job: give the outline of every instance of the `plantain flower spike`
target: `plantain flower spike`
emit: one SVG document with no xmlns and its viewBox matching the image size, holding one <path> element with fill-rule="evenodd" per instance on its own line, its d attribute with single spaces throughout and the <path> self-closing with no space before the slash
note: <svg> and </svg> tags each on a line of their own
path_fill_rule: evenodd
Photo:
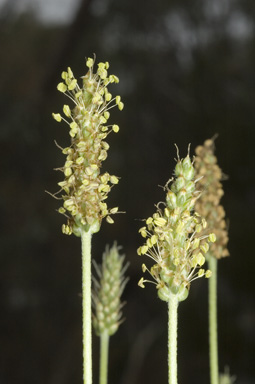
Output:
<svg viewBox="0 0 255 384">
<path fill-rule="evenodd" d="M 69 147 L 62 149 L 62 153 L 67 156 L 64 166 L 60 169 L 64 175 L 64 180 L 58 183 L 61 189 L 58 193 L 62 193 L 63 205 L 58 211 L 67 217 L 67 224 L 63 224 L 62 229 L 63 233 L 81 236 L 81 229 L 93 233 L 99 231 L 102 219 L 106 218 L 107 223 L 114 223 L 111 215 L 118 212 L 118 207 L 109 209 L 106 202 L 110 189 L 120 180 L 116 176 L 100 172 L 102 163 L 107 157 L 109 145 L 105 140 L 111 131 L 118 133 L 119 125 L 107 123 L 110 116 L 110 109 L 116 106 L 121 110 L 125 107 L 119 95 L 113 98 L 107 87 L 112 83 L 118 83 L 119 79 L 114 75 L 108 75 L 109 62 L 98 64 L 97 72 L 93 72 L 94 60 L 89 57 L 86 62 L 89 71 L 82 78 L 83 83 L 80 87 L 70 68 L 61 73 L 63 81 L 58 84 L 57 89 L 66 95 L 73 102 L 71 108 L 67 103 L 63 107 L 63 114 L 53 113 L 53 118 L 58 122 L 64 121 L 69 127 L 71 142 Z"/>
<path fill-rule="evenodd" d="M 166 201 L 157 205 L 157 211 L 150 217 L 146 221 L 146 225 L 142 227 L 139 231 L 142 236 L 146 241 L 138 250 L 138 255 L 146 255 L 156 262 L 149 270 L 145 264 L 142 265 L 143 272 L 148 271 L 155 282 L 159 298 L 168 302 L 170 293 L 177 294 L 179 302 L 187 298 L 191 281 L 203 276 L 209 278 L 211 274 L 210 270 L 204 270 L 205 254 L 209 248 L 209 243 L 215 242 L 216 238 L 214 234 L 199 236 L 205 226 L 207 221 L 194 211 L 194 206 L 200 194 L 196 189 L 197 180 L 194 180 L 195 170 L 192 162 L 188 154 L 184 159 L 180 159 L 178 153 L 178 158 L 175 170 L 175 177 L 167 182 L 164 188 L 166 192 Z M 138 285 L 144 289 L 144 283 L 152 281 L 141 278 Z M 202 239 L 203 241 L 203 246 L 199 246 Z"/>
<path fill-rule="evenodd" d="M 217 242 L 212 245 L 210 249 L 210 254 L 218 259 L 229 256 L 229 252 L 227 248 L 228 238 L 228 233 L 225 218 L 225 212 L 223 207 L 220 203 L 220 200 L 224 193 L 221 182 L 224 176 L 220 168 L 217 163 L 217 158 L 215 155 L 215 149 L 214 138 L 204 141 L 203 146 L 199 146 L 195 149 L 196 157 L 195 164 L 196 176 L 200 178 L 198 182 L 198 188 L 202 191 L 201 198 L 196 201 L 195 209 L 201 216 L 205 217 L 208 224 L 208 230 L 214 232 L 217 238 Z"/>
<path fill-rule="evenodd" d="M 125 278 L 124 274 L 128 266 L 127 263 L 123 268 L 123 264 L 125 256 L 119 253 L 121 247 L 117 246 L 116 241 L 110 249 L 107 245 L 103 256 L 101 268 L 94 263 L 99 280 L 98 282 L 94 277 L 93 279 L 94 283 L 93 302 L 94 306 L 93 325 L 97 335 L 99 336 L 104 333 L 108 334 L 110 336 L 114 334 L 118 330 L 119 326 L 122 321 L 122 315 L 121 308 L 124 306 L 120 299 L 128 279 L 129 278 Z"/>
</svg>

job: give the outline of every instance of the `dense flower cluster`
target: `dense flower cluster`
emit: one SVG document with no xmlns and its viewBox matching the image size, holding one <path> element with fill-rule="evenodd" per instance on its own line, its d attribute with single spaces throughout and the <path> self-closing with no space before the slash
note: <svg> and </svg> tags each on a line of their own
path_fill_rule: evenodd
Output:
<svg viewBox="0 0 255 384">
<path fill-rule="evenodd" d="M 216 240 L 214 233 L 203 236 L 198 236 L 206 226 L 206 221 L 196 213 L 193 210 L 195 203 L 199 197 L 199 193 L 196 189 L 196 184 L 197 180 L 194 180 L 194 167 L 188 154 L 184 159 L 178 159 L 175 169 L 175 179 L 170 181 L 165 185 L 166 195 L 166 202 L 158 204 L 156 213 L 151 217 L 146 220 L 146 226 L 143 226 L 139 231 L 142 236 L 147 239 L 145 244 L 138 249 L 138 255 L 147 255 L 156 262 L 149 270 L 144 263 L 142 267 L 143 272 L 148 271 L 155 281 L 159 296 L 163 301 L 168 301 L 170 292 L 178 295 L 178 301 L 184 300 L 187 297 L 191 281 L 203 276 L 210 277 L 211 271 L 201 268 L 205 262 L 205 255 L 209 248 L 209 243 Z M 144 287 L 144 283 L 148 281 L 141 277 L 139 282 L 139 286 Z M 168 187 L 171 181 L 173 181 L 170 188 Z"/>
<path fill-rule="evenodd" d="M 121 309 L 123 305 L 120 299 L 128 279 L 124 277 L 124 275 L 127 265 L 123 267 L 124 256 L 119 253 L 120 248 L 115 242 L 112 247 L 107 246 L 104 254 L 103 255 L 102 266 L 98 267 L 95 263 L 95 267 L 99 278 L 99 282 L 94 278 L 94 287 L 93 300 L 95 311 L 93 318 L 93 325 L 97 334 L 100 335 L 105 332 L 109 335 L 113 334 L 117 331 L 119 326 L 122 321 L 122 316 Z"/>
<path fill-rule="evenodd" d="M 121 111 L 124 106 L 119 95 L 113 98 L 107 87 L 112 83 L 118 83 L 119 79 L 114 75 L 108 75 L 109 62 L 99 63 L 97 71 L 93 74 L 94 59 L 88 58 L 86 64 L 89 70 L 86 75 L 82 77 L 83 85 L 81 89 L 70 68 L 61 73 L 63 81 L 56 88 L 70 98 L 75 106 L 71 109 L 68 104 L 63 106 L 64 117 L 58 113 L 53 113 L 53 118 L 59 122 L 64 121 L 68 124 L 70 131 L 71 143 L 70 147 L 62 148 L 62 152 L 66 155 L 66 162 L 61 170 L 66 178 L 58 184 L 61 188 L 60 193 L 64 192 L 62 196 L 64 203 L 59 212 L 67 217 L 67 224 L 62 226 L 63 233 L 68 234 L 73 233 L 79 237 L 82 229 L 94 233 L 98 231 L 104 216 L 109 223 L 113 223 L 111 215 L 118 212 L 118 207 L 109 209 L 105 201 L 112 186 L 118 183 L 118 178 L 107 173 L 100 174 L 101 163 L 106 159 L 109 146 L 105 139 L 111 131 L 119 132 L 119 125 L 107 125 L 110 114 L 109 110 L 116 105 Z"/>
<path fill-rule="evenodd" d="M 197 177 L 203 176 L 198 183 L 198 188 L 202 191 L 201 198 L 196 201 L 195 209 L 201 216 L 205 217 L 208 224 L 208 229 L 214 232 L 217 238 L 217 242 L 214 243 L 210 249 L 210 254 L 214 256 L 218 259 L 229 255 L 227 247 L 228 239 L 228 235 L 225 218 L 225 212 L 223 207 L 220 203 L 220 200 L 224 193 L 222 187 L 221 181 L 223 177 L 222 172 L 217 163 L 217 159 L 214 153 L 215 147 L 214 140 L 210 139 L 205 141 L 203 146 L 198 146 L 195 151 L 196 153 L 195 168 Z"/>
</svg>

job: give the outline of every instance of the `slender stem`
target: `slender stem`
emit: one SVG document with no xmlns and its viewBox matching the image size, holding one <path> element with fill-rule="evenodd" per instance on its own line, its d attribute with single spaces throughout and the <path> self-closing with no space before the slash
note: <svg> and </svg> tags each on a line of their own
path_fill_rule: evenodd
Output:
<svg viewBox="0 0 255 384">
<path fill-rule="evenodd" d="M 168 368 L 169 380 L 169 384 L 177 384 L 177 319 L 178 301 L 178 296 L 171 293 L 170 294 L 168 305 L 169 307 L 168 331 Z"/>
<path fill-rule="evenodd" d="M 209 339 L 210 361 L 210 372 L 211 384 L 218 384 L 219 380 L 218 361 L 218 347 L 217 324 L 217 259 L 213 256 L 209 254 L 208 259 L 209 270 L 210 269 L 213 275 L 209 279 Z"/>
<path fill-rule="evenodd" d="M 99 383 L 102 384 L 107 384 L 108 366 L 108 361 L 109 341 L 109 336 L 107 332 L 103 332 L 100 336 L 100 378 Z"/>
<path fill-rule="evenodd" d="M 81 235 L 82 249 L 82 295 L 83 317 L 83 380 L 84 384 L 92 384 L 92 344 L 91 305 L 91 240 L 92 236 L 90 232 L 83 231 Z"/>
</svg>

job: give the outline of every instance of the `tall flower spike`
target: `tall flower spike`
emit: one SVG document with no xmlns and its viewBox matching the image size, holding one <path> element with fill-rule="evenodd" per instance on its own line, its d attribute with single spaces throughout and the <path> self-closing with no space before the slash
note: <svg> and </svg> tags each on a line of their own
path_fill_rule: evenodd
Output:
<svg viewBox="0 0 255 384">
<path fill-rule="evenodd" d="M 121 309 L 123 305 L 120 299 L 128 279 L 124 275 L 128 265 L 123 266 L 125 256 L 119 253 L 121 247 L 117 246 L 116 241 L 110 249 L 107 245 L 103 256 L 101 268 L 95 264 L 96 271 L 99 279 L 99 283 L 94 277 L 94 291 L 93 295 L 94 309 L 93 324 L 97 335 L 101 335 L 106 332 L 110 336 L 114 334 L 118 329 L 119 326 L 122 321 L 122 314 Z"/>
<path fill-rule="evenodd" d="M 99 63 L 97 71 L 93 73 L 94 61 L 91 57 L 86 62 L 88 73 L 82 77 L 83 83 L 81 89 L 69 66 L 67 71 L 62 72 L 62 82 L 58 84 L 57 89 L 68 97 L 73 103 L 73 108 L 68 105 L 63 105 L 63 115 L 56 113 L 51 114 L 57 122 L 63 121 L 68 124 L 71 141 L 71 146 L 61 150 L 66 157 L 66 162 L 60 170 L 64 173 L 64 180 L 58 183 L 63 201 L 63 205 L 58 211 L 67 217 L 67 224 L 63 224 L 62 229 L 63 233 L 68 234 L 73 233 L 80 237 L 82 229 L 94 233 L 100 229 L 101 221 L 105 216 L 108 223 L 114 223 L 111 215 L 118 212 L 118 207 L 109 209 L 105 201 L 113 185 L 118 183 L 119 178 L 108 173 L 100 173 L 102 163 L 107 157 L 109 145 L 105 140 L 110 131 L 118 132 L 119 128 L 117 124 L 109 125 L 110 109 L 117 105 L 121 111 L 124 105 L 119 95 L 114 98 L 108 90 L 108 85 L 120 82 L 116 76 L 108 74 L 109 63 Z"/>
<path fill-rule="evenodd" d="M 204 234 L 209 231 L 213 231 L 217 237 L 217 241 L 210 247 L 210 254 L 219 259 L 230 255 L 227 248 L 228 238 L 227 226 L 226 225 L 224 208 L 220 204 L 220 200 L 224 193 L 222 187 L 221 181 L 223 177 L 223 173 L 217 163 L 217 159 L 214 153 L 215 151 L 214 139 L 209 139 L 204 142 L 203 146 L 199 146 L 195 149 L 196 157 L 195 164 L 196 176 L 201 179 L 196 183 L 201 192 L 201 198 L 196 201 L 195 210 L 206 219 L 208 226 L 208 231 L 204 230 Z"/>
<path fill-rule="evenodd" d="M 143 272 L 148 271 L 155 281 L 160 299 L 168 301 L 171 293 L 177 295 L 179 302 L 187 298 L 191 281 L 203 276 L 210 277 L 210 271 L 202 268 L 205 262 L 204 254 L 206 253 L 209 247 L 209 243 L 215 241 L 215 235 L 213 234 L 202 236 L 198 235 L 206 225 L 206 221 L 193 211 L 195 203 L 199 197 L 199 193 L 196 189 L 196 184 L 197 180 L 194 180 L 195 169 L 188 154 L 184 159 L 178 159 L 175 169 L 175 178 L 169 181 L 164 188 L 166 192 L 166 202 L 157 205 L 157 211 L 150 217 L 146 221 L 146 225 L 142 227 L 139 231 L 143 237 L 147 239 L 145 243 L 138 249 L 138 255 L 146 255 L 156 262 L 149 270 L 144 263 L 142 267 Z M 142 278 L 137 285 L 144 287 L 144 283 L 148 281 Z M 204 240 L 203 248 L 200 245 L 200 240 Z"/>
</svg>

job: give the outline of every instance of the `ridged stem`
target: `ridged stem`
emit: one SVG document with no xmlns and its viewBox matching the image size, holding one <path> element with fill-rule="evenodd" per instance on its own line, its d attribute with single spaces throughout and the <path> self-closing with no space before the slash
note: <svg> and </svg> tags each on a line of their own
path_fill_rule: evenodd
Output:
<svg viewBox="0 0 255 384">
<path fill-rule="evenodd" d="M 178 301 L 178 296 L 171 293 L 170 294 L 168 305 L 169 318 L 168 319 L 168 370 L 169 384 L 177 384 L 177 319 Z"/>
<path fill-rule="evenodd" d="M 92 236 L 90 232 L 82 231 L 81 235 L 82 249 L 82 296 L 83 318 L 83 384 L 92 384 L 92 332 L 91 309 L 91 240 Z"/>
<path fill-rule="evenodd" d="M 210 255 L 208 257 L 208 264 L 211 271 L 212 275 L 209 279 L 209 340 L 210 362 L 210 374 L 211 384 L 219 384 L 218 357 L 218 346 L 217 323 L 217 260 L 214 256 Z"/>
<path fill-rule="evenodd" d="M 108 368 L 108 361 L 109 341 L 109 336 L 107 332 L 103 332 L 100 336 L 100 378 L 99 383 L 102 384 L 107 384 Z"/>
</svg>

